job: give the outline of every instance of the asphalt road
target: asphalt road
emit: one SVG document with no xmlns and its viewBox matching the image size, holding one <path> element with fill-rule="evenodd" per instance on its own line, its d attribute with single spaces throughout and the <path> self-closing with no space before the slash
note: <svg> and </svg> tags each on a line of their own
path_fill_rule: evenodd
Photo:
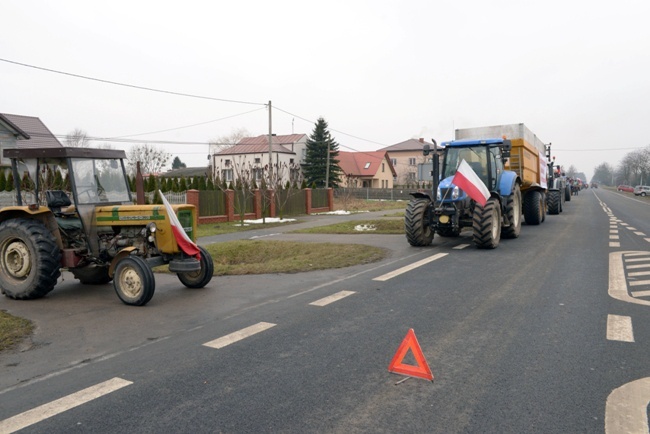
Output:
<svg viewBox="0 0 650 434">
<path fill-rule="evenodd" d="M 248 237 L 355 242 L 387 246 L 392 254 L 382 262 L 343 269 L 286 275 L 218 277 L 204 290 L 184 290 L 173 275 L 157 276 L 157 291 L 151 303 L 142 309 L 121 305 L 110 285 L 86 288 L 69 277 L 46 298 L 25 303 L 0 298 L 0 309 L 36 320 L 38 327 L 31 346 L 0 356 L 0 433 L 25 427 L 25 432 L 375 432 L 599 433 L 646 432 L 650 394 L 650 275 L 642 274 L 650 269 L 650 205 L 625 195 L 600 189 L 584 191 L 565 205 L 563 214 L 548 217 L 541 226 L 524 226 L 519 240 L 503 240 L 495 251 L 475 250 L 468 232 L 457 238 L 436 238 L 431 248 L 410 248 L 403 236 L 358 235 L 341 237 L 286 234 L 280 229 L 254 231 Z M 388 365 L 409 329 L 413 329 L 435 381 L 388 373 Z M 325 224 L 343 217 L 321 216 L 301 225 Z M 411 351 L 402 362 L 416 365 Z M 227 236 L 200 241 L 217 242 Z"/>
</svg>

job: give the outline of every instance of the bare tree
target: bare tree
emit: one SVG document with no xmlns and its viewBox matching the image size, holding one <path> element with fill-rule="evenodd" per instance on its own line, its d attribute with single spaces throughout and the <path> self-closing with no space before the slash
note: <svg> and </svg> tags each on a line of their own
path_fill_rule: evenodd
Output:
<svg viewBox="0 0 650 434">
<path fill-rule="evenodd" d="M 141 169 L 143 173 L 157 173 L 163 170 L 171 157 L 171 154 L 163 150 L 148 144 L 142 144 L 140 145 L 134 145 L 128 153 L 127 151 L 127 167 L 130 175 L 134 175 L 136 171 L 136 167 L 138 160 L 140 163 Z"/>
<path fill-rule="evenodd" d="M 79 128 L 77 128 L 67 134 L 64 140 L 64 146 L 74 147 L 87 148 L 91 146 L 92 142 L 89 138 L 87 132 Z"/>
<path fill-rule="evenodd" d="M 249 136 L 250 134 L 247 129 L 242 127 L 243 128 L 233 129 L 230 134 L 226 135 L 219 136 L 209 141 L 209 151 L 211 155 L 213 155 L 218 152 L 231 147 L 235 145 L 244 138 Z"/>
<path fill-rule="evenodd" d="M 299 164 L 291 163 L 273 164 L 273 173 L 272 178 L 268 180 L 267 186 L 273 190 L 276 204 L 277 204 L 279 218 L 283 219 L 286 206 L 292 197 L 300 191 L 300 185 L 303 179 Z M 268 195 L 268 191 L 264 191 L 265 197 Z M 269 178 L 267 172 L 267 179 Z"/>
</svg>

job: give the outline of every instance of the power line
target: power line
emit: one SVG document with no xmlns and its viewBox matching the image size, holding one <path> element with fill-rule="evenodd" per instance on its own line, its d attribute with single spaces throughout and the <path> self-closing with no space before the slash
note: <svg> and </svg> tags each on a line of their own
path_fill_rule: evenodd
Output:
<svg viewBox="0 0 650 434">
<path fill-rule="evenodd" d="M 100 82 L 119 86 L 155 92 L 193 98 L 217 101 L 244 104 L 265 106 L 265 103 L 261 103 L 212 97 L 190 94 L 147 87 L 118 82 L 86 76 L 52 69 L 28 64 L 23 63 L 6 59 L 0 58 L 0 61 L 12 64 L 30 68 L 54 73 L 92 81 Z"/>
</svg>

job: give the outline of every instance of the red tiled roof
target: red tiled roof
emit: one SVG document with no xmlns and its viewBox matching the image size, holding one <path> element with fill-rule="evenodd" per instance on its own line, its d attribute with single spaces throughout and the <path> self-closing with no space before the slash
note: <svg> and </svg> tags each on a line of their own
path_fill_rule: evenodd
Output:
<svg viewBox="0 0 650 434">
<path fill-rule="evenodd" d="M 393 175 L 396 176 L 395 170 L 388 157 L 386 152 L 382 151 L 368 152 L 351 152 L 339 151 L 338 156 L 335 158 L 339 161 L 338 165 L 346 175 L 365 177 L 374 177 L 383 162 L 387 163 Z"/>
<path fill-rule="evenodd" d="M 23 138 L 18 140 L 18 145 L 23 148 L 58 147 L 64 146 L 59 141 L 43 123 L 39 118 L 35 117 L 10 114 L 0 114 L 0 123 L 6 124 L 8 128 L 16 130 L 14 131 Z"/>
</svg>

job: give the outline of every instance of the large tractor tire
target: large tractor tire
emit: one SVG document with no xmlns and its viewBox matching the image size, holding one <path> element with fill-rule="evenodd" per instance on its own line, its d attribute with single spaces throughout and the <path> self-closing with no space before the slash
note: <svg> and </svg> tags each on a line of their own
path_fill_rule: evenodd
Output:
<svg viewBox="0 0 650 434">
<path fill-rule="evenodd" d="M 478 204 L 475 205 L 473 217 L 473 240 L 475 245 L 481 249 L 493 249 L 497 247 L 499 243 L 501 234 L 501 216 L 500 205 L 497 199 L 491 197 L 483 207 Z"/>
<path fill-rule="evenodd" d="M 113 279 L 109 276 L 108 267 L 103 267 L 91 265 L 86 267 L 70 269 L 75 278 L 79 280 L 83 284 L 93 284 L 91 285 L 105 284 L 111 281 Z"/>
<path fill-rule="evenodd" d="M 556 190 L 548 192 L 548 213 L 552 215 L 558 215 L 561 211 L 561 192 Z"/>
<path fill-rule="evenodd" d="M 60 269 L 61 253 L 54 236 L 41 221 L 30 219 L 17 218 L 3 222 L 0 226 L 0 291 L 8 297 L 14 299 L 34 299 L 43 297 L 53 289 L 61 273 Z"/>
<path fill-rule="evenodd" d="M 434 236 L 434 232 L 428 224 L 429 220 L 428 216 L 430 201 L 429 199 L 418 198 L 410 201 L 406 209 L 405 216 L 405 231 L 407 240 L 410 245 L 419 247 L 431 245 Z"/>
<path fill-rule="evenodd" d="M 517 238 L 520 236 L 521 226 L 522 211 L 521 204 L 521 192 L 519 186 L 516 186 L 515 192 L 511 195 L 507 197 L 505 209 L 507 218 L 511 222 L 510 226 L 502 227 L 501 232 L 501 237 L 510 239 Z"/>
<path fill-rule="evenodd" d="M 542 194 L 538 191 L 531 191 L 526 194 L 524 198 L 523 209 L 524 219 L 528 225 L 539 225 L 544 219 L 543 199 Z"/>
<path fill-rule="evenodd" d="M 565 201 L 567 201 L 567 202 L 571 200 L 571 186 L 566 184 L 564 193 L 565 197 Z"/>
<path fill-rule="evenodd" d="M 210 282 L 214 273 L 214 263 L 210 254 L 203 247 L 199 246 L 201 258 L 200 260 L 201 264 L 201 269 L 195 272 L 181 273 L 176 273 L 179 279 L 187 288 L 202 288 Z"/>
<path fill-rule="evenodd" d="M 149 302 L 153 296 L 155 291 L 155 280 L 153 272 L 145 260 L 138 256 L 131 255 L 120 260 L 117 264 L 113 278 L 114 288 L 119 298 L 127 305 L 143 306 Z"/>
</svg>

